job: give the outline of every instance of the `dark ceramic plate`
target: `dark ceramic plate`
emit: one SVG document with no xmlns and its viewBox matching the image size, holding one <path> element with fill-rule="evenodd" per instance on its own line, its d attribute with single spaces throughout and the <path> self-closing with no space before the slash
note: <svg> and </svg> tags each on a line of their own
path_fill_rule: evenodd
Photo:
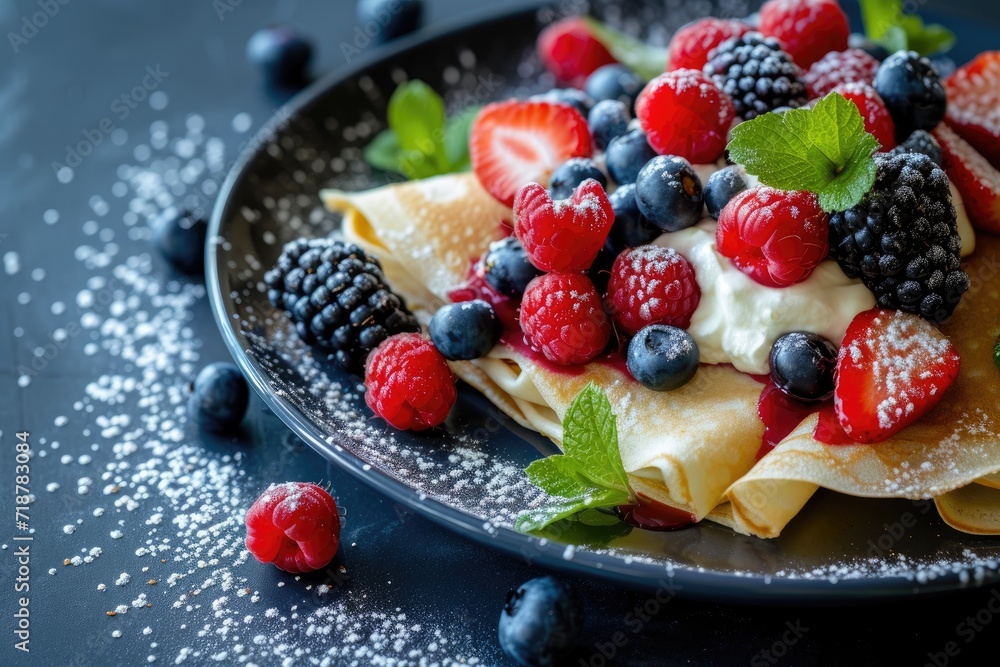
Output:
<svg viewBox="0 0 1000 667">
<path fill-rule="evenodd" d="M 536 34 L 559 10 L 528 8 L 447 30 L 416 35 L 346 68 L 297 97 L 263 130 L 229 177 L 213 215 L 206 271 L 214 312 L 231 352 L 266 403 L 306 442 L 395 501 L 480 542 L 542 565 L 608 577 L 633 587 L 671 587 L 683 596 L 753 602 L 795 603 L 893 597 L 940 592 L 999 581 L 1000 540 L 961 535 L 942 524 L 930 502 L 858 499 L 820 491 L 777 540 L 745 537 L 708 522 L 670 534 L 635 531 L 603 548 L 542 540 L 512 531 L 512 520 L 537 491 L 526 483 L 522 470 L 534 457 L 554 451 L 548 441 L 513 424 L 467 386 L 445 429 L 425 436 L 394 431 L 367 411 L 357 380 L 337 372 L 332 364 L 297 341 L 283 314 L 272 311 L 261 288 L 262 273 L 275 261 L 284 242 L 300 236 L 323 236 L 336 230 L 339 220 L 324 211 L 317 194 L 322 187 L 360 190 L 386 183 L 390 177 L 369 171 L 360 150 L 383 125 L 387 97 L 401 80 L 418 77 L 443 93 L 452 111 L 477 102 L 540 91 L 552 86 L 532 54 Z M 682 23 L 719 10 L 709 2 L 672 2 L 595 8 L 604 18 L 661 43 Z M 944 17 L 961 35 L 962 61 L 990 45 L 988 26 Z M 749 10 L 730 6 L 730 15 L 743 16 Z"/>
</svg>

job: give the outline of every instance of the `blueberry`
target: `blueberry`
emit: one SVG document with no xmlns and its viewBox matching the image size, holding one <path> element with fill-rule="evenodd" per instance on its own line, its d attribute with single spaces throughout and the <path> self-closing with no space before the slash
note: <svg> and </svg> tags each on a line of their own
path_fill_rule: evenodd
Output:
<svg viewBox="0 0 1000 667">
<path fill-rule="evenodd" d="M 703 207 L 703 191 L 700 179 L 688 161 L 680 157 L 663 155 L 652 159 L 641 170 L 636 180 L 636 199 L 639 209 L 648 220 L 664 231 L 673 232 L 692 226 L 701 219 Z"/>
<path fill-rule="evenodd" d="M 606 243 L 600 250 L 587 273 L 599 295 L 606 295 L 614 261 L 619 253 L 615 251 Z"/>
<path fill-rule="evenodd" d="M 874 87 L 884 102 L 896 126 L 897 139 L 902 140 L 918 129 L 931 130 L 939 124 L 946 112 L 946 94 L 940 78 L 930 61 L 911 51 L 898 51 L 884 60 L 875 74 Z"/>
<path fill-rule="evenodd" d="M 616 255 L 626 249 L 649 244 L 659 236 L 663 231 L 648 221 L 640 212 L 636 201 L 634 184 L 626 184 L 616 189 L 609 197 L 615 216 L 614 222 L 609 234 L 606 247 Z"/>
<path fill-rule="evenodd" d="M 584 89 L 587 94 L 596 101 L 609 100 L 617 100 L 626 104 L 629 109 L 633 107 L 635 100 L 645 85 L 645 81 L 625 66 L 620 64 L 610 64 L 600 67 L 589 75 L 585 82 Z"/>
<path fill-rule="evenodd" d="M 521 244 L 514 236 L 490 244 L 488 251 L 483 260 L 486 282 L 501 294 L 512 297 L 520 297 L 531 280 L 543 273 L 531 264 L 526 251 Z"/>
<path fill-rule="evenodd" d="M 402 36 L 415 30 L 419 24 L 423 11 L 423 2 L 419 0 L 360 0 L 357 4 L 357 16 L 361 29 L 368 35 L 374 34 L 373 39 L 377 42 L 384 42 Z"/>
<path fill-rule="evenodd" d="M 435 346 L 447 360 L 469 360 L 481 358 L 487 354 L 499 340 L 501 333 L 501 324 L 492 307 L 486 301 L 478 300 L 448 304 L 437 310 L 429 324 L 430 337 Z"/>
<path fill-rule="evenodd" d="M 498 625 L 498 636 L 501 647 L 507 655 L 521 665 L 532 667 L 546 667 L 557 664 L 575 646 L 583 626 L 583 613 L 578 594 L 572 586 L 551 576 L 545 576 L 527 581 L 516 590 L 509 592 Z"/>
<path fill-rule="evenodd" d="M 793 332 L 781 336 L 773 345 L 769 357 L 771 379 L 780 390 L 791 397 L 805 401 L 821 401 L 830 398 L 834 391 L 834 371 L 838 354 L 835 346 L 828 340 L 816 334 L 804 332 Z"/>
<path fill-rule="evenodd" d="M 849 48 L 854 48 L 863 50 L 877 60 L 883 61 L 890 55 L 888 50 L 883 46 L 872 40 L 865 35 L 857 33 L 852 33 L 849 37 L 848 44 Z"/>
<path fill-rule="evenodd" d="M 588 123 L 593 143 L 598 150 L 605 150 L 614 138 L 624 135 L 628 130 L 628 125 L 631 119 L 628 109 L 625 104 L 617 100 L 602 100 L 594 105 L 588 116 Z"/>
<path fill-rule="evenodd" d="M 715 172 L 710 176 L 705 185 L 703 195 L 706 208 L 709 215 L 717 220 L 722 210 L 735 195 L 745 190 L 748 186 L 744 177 L 745 173 L 742 167 L 733 165 Z"/>
<path fill-rule="evenodd" d="M 594 161 L 588 158 L 572 158 L 555 169 L 552 173 L 549 186 L 550 195 L 554 199 L 566 199 L 571 197 L 575 189 L 587 179 L 597 180 L 603 187 L 607 189 L 607 178 L 597 166 Z"/>
<path fill-rule="evenodd" d="M 541 94 L 535 95 L 529 98 L 531 101 L 544 101 L 569 106 L 577 110 L 586 118 L 590 110 L 594 104 L 594 100 L 587 95 L 584 91 L 574 88 L 567 88 L 563 89 L 553 89 Z"/>
<path fill-rule="evenodd" d="M 635 182 L 639 172 L 646 164 L 658 154 L 648 143 L 645 133 L 640 129 L 634 129 L 610 141 L 606 153 L 606 162 L 609 175 L 617 184 L 622 185 Z"/>
<path fill-rule="evenodd" d="M 290 26 L 276 25 L 259 30 L 252 35 L 247 44 L 246 51 L 247 60 L 262 70 L 269 85 L 281 88 L 300 88 L 308 81 L 307 70 L 313 55 L 312 43 Z"/>
<path fill-rule="evenodd" d="M 248 404 L 249 394 L 247 382 L 237 367 L 230 363 L 219 362 L 208 365 L 200 371 L 193 384 L 192 392 L 188 402 L 188 415 L 207 430 L 218 433 L 234 430 L 243 418 Z"/>
<path fill-rule="evenodd" d="M 668 391 L 676 389 L 688 383 L 694 376 L 698 369 L 700 356 L 698 345 L 686 331 L 672 326 L 657 324 L 653 324 L 643 328 L 633 337 L 628 346 L 626 363 L 629 371 L 635 379 L 647 388 L 658 391 Z"/>
<path fill-rule="evenodd" d="M 173 216 L 162 217 L 154 223 L 152 231 L 152 241 L 166 259 L 179 270 L 194 275 L 203 273 L 206 240 L 207 236 L 207 222 L 200 216 L 186 211 Z"/>
</svg>

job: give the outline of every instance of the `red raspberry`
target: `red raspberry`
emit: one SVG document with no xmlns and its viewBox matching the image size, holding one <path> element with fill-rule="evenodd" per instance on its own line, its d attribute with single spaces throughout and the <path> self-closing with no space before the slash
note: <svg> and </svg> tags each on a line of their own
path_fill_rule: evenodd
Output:
<svg viewBox="0 0 1000 667">
<path fill-rule="evenodd" d="M 722 211 L 719 217 L 716 238 L 718 251 L 733 262 L 736 267 L 762 285 L 773 287 L 787 287 L 805 280 L 827 256 L 829 248 L 828 236 L 829 216 L 820 208 L 816 194 L 803 191 L 782 191 L 767 187 L 759 187 L 738 193 Z"/>
<path fill-rule="evenodd" d="M 732 37 L 740 36 L 750 30 L 750 26 L 740 21 L 707 17 L 694 22 L 680 29 L 671 39 L 669 49 L 668 70 L 689 69 L 702 70 L 708 60 L 709 53 L 722 42 Z"/>
<path fill-rule="evenodd" d="M 311 572 L 324 567 L 332 560 L 338 549 L 341 526 L 335 501 L 326 490 L 313 483 L 290 482 L 280 485 L 272 485 L 256 499 L 247 512 L 245 519 L 247 530 L 245 541 L 246 548 L 260 561 L 273 563 L 278 568 L 291 573 Z"/>
<path fill-rule="evenodd" d="M 579 273 L 557 272 L 537 277 L 526 288 L 520 308 L 520 324 L 529 344 L 552 362 L 563 365 L 583 364 L 593 359 L 603 351 L 610 339 L 611 327 L 598 294 L 590 279 Z"/>
<path fill-rule="evenodd" d="M 699 70 L 679 69 L 660 75 L 648 83 L 637 99 L 635 107 L 637 116 L 650 144 L 659 154 L 681 156 L 693 164 L 704 164 L 714 162 L 723 154 L 727 141 L 727 135 L 735 115 L 735 110 L 731 98 Z"/>
<path fill-rule="evenodd" d="M 389 337 L 371 352 L 365 368 L 366 404 L 377 414 L 397 429 L 421 431 L 443 423 L 457 398 L 456 381 L 445 359 L 430 341 L 415 333 L 404 333 Z"/>
<path fill-rule="evenodd" d="M 593 36 L 583 19 L 579 17 L 570 17 L 546 27 L 539 35 L 537 43 L 538 52 L 545 66 L 559 79 L 567 83 L 581 84 L 585 78 L 601 66 L 618 62 L 605 46 Z"/>
<path fill-rule="evenodd" d="M 684 329 L 690 325 L 691 318 L 700 301 L 701 293 L 693 268 L 686 258 L 670 248 L 653 245 L 646 245 L 626 250 L 619 255 L 612 266 L 608 289 L 608 304 L 614 320 L 623 331 L 630 335 L 651 324 L 664 324 Z"/>
<path fill-rule="evenodd" d="M 577 187 L 570 199 L 553 201 L 548 191 L 538 183 L 529 183 L 519 190 L 514 202 L 515 235 L 525 248 L 532 264 L 543 271 L 585 271 L 589 269 L 606 240 L 615 217 L 613 209 L 603 187 L 595 179 L 587 179 Z"/>
<path fill-rule="evenodd" d="M 761 7 L 759 29 L 764 35 L 777 38 L 782 44 L 784 49 L 800 67 L 807 68 L 831 51 L 842 51 L 848 48 L 850 29 L 848 19 L 836 0 L 770 0 Z"/>
<path fill-rule="evenodd" d="M 865 129 L 879 141 L 882 151 L 889 151 L 897 145 L 895 138 L 895 126 L 890 114 L 882 99 L 872 86 L 860 83 L 847 83 L 836 86 L 833 90 L 853 102 L 860 112 L 864 120 Z"/>
<path fill-rule="evenodd" d="M 862 49 L 850 49 L 843 51 L 833 51 L 828 53 L 802 73 L 802 78 L 810 88 L 813 97 L 822 97 L 830 92 L 837 86 L 844 83 L 861 83 L 869 85 L 873 83 L 875 74 L 880 64 L 878 60 Z"/>
</svg>

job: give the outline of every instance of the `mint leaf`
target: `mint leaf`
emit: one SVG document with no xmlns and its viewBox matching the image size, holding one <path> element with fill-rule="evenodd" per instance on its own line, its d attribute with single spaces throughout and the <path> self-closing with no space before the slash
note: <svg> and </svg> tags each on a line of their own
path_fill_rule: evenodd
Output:
<svg viewBox="0 0 1000 667">
<path fill-rule="evenodd" d="M 383 130 L 364 148 L 364 159 L 372 166 L 383 171 L 399 173 L 400 168 L 400 155 L 401 151 L 396 133 L 392 130 Z"/>
<path fill-rule="evenodd" d="M 654 78 L 665 71 L 667 64 L 668 50 L 648 45 L 641 41 L 606 25 L 592 17 L 584 16 L 583 19 L 594 38 L 603 44 L 618 62 L 628 67 L 637 74 L 648 80 Z"/>
<path fill-rule="evenodd" d="M 950 49 L 955 44 L 955 34 L 940 24 L 925 25 L 919 16 L 904 13 L 902 0 L 860 0 L 862 18 L 867 36 L 892 52 L 900 50 L 913 50 L 923 55 L 930 55 Z"/>
<path fill-rule="evenodd" d="M 807 190 L 817 194 L 822 208 L 827 212 L 842 211 L 858 203 L 874 182 L 875 167 L 872 155 L 879 145 L 876 139 L 864 129 L 864 121 L 855 105 L 838 93 L 831 93 L 816 103 L 814 107 L 791 110 L 779 114 L 768 113 L 738 125 L 733 129 L 728 149 L 733 160 L 745 166 L 748 172 L 757 175 L 761 183 L 784 190 Z"/>
<path fill-rule="evenodd" d="M 631 533 L 632 526 L 619 520 L 615 515 L 604 511 L 589 509 L 574 515 L 553 522 L 530 532 L 540 537 L 545 537 L 555 541 L 577 545 L 585 545 L 593 547 L 604 547 L 614 540 L 624 537 Z"/>
<path fill-rule="evenodd" d="M 620 490 L 627 494 L 629 488 L 627 475 L 622 464 L 619 450 L 616 420 L 606 394 L 592 382 L 579 394 L 568 409 L 563 422 L 563 444 L 565 455 L 581 462 L 585 474 L 597 485 Z"/>
<path fill-rule="evenodd" d="M 909 47 L 922 55 L 930 55 L 945 52 L 951 49 L 956 41 L 956 36 L 951 30 L 940 24 L 922 25 L 919 31 L 908 32 Z"/>
<path fill-rule="evenodd" d="M 518 518 L 515 524 L 516 529 L 523 532 L 530 532 L 540 530 L 548 525 L 576 514 L 589 508 L 610 507 L 628 503 L 628 496 L 622 499 L 617 490 L 596 489 L 582 497 L 572 498 L 539 508 L 525 511 Z"/>
<path fill-rule="evenodd" d="M 472 125 L 480 110 L 480 106 L 474 106 L 465 109 L 447 120 L 444 129 L 444 144 L 446 156 L 452 171 L 460 171 L 470 169 L 469 152 L 469 139 Z"/>
</svg>

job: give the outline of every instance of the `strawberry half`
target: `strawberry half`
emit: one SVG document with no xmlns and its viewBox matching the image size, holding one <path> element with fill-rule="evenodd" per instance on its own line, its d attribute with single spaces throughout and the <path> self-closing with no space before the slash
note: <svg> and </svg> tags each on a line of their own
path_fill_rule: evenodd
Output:
<svg viewBox="0 0 1000 667">
<path fill-rule="evenodd" d="M 916 315 L 892 310 L 874 309 L 858 314 L 848 328 L 839 352 L 836 370 L 834 405 L 839 423 L 851 440 L 861 443 L 873 443 L 885 440 L 921 418 L 939 403 L 959 373 L 960 357 L 951 342 L 932 324 Z"/>
<path fill-rule="evenodd" d="M 475 120 L 470 134 L 470 154 L 473 170 L 483 187 L 498 200 L 511 207 L 519 189 L 527 183 L 535 182 L 547 185 L 551 172 L 569 158 L 591 156 L 591 141 L 587 122 L 579 111 L 565 105 L 539 101 L 511 101 L 489 104 L 481 110 Z"/>
<path fill-rule="evenodd" d="M 945 171 L 960 193 L 971 222 L 976 229 L 987 232 L 1000 233 L 1000 172 L 996 169 L 968 143 L 946 125 L 939 125 L 932 133 L 941 146 Z"/>
<path fill-rule="evenodd" d="M 981 54 L 971 62 L 955 71 L 945 82 L 948 101 L 946 120 L 948 124 L 996 167 L 1000 169 L 1000 51 L 989 51 Z"/>
</svg>

